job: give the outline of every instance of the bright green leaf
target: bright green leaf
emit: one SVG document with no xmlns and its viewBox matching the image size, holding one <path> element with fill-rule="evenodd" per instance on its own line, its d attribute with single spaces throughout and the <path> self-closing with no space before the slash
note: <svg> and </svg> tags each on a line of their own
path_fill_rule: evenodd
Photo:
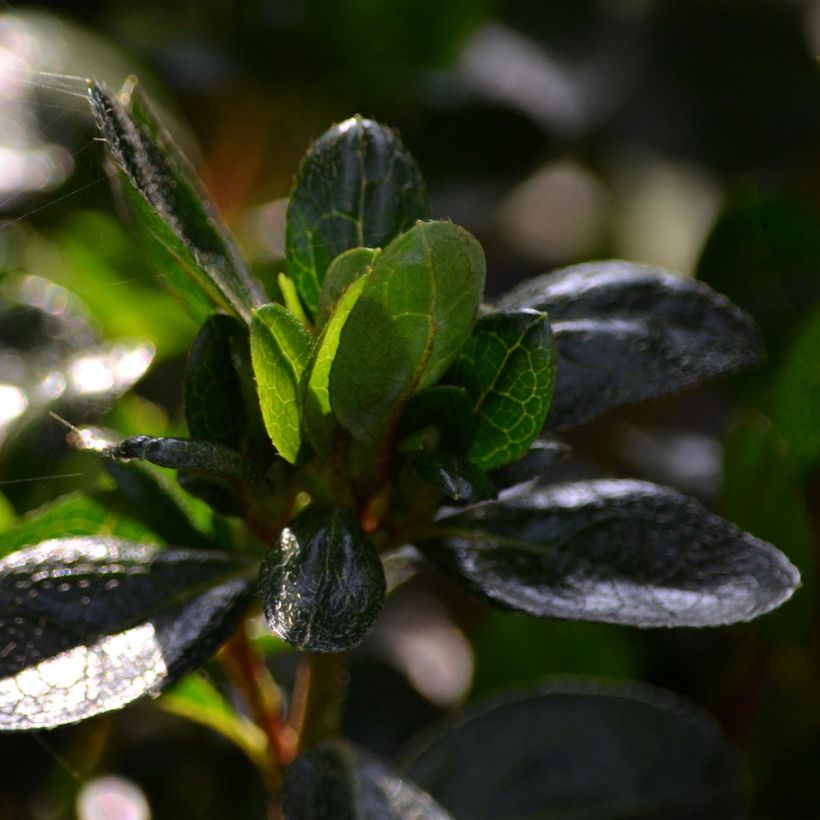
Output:
<svg viewBox="0 0 820 820">
<path fill-rule="evenodd" d="M 317 330 L 321 329 L 325 324 L 342 296 L 352 283 L 367 273 L 372 267 L 380 253 L 380 249 L 364 248 L 353 248 L 346 251 L 335 258 L 329 267 L 319 295 L 319 307 L 315 322 Z"/>
<path fill-rule="evenodd" d="M 302 323 L 279 304 L 271 304 L 254 311 L 251 329 L 251 347 L 253 368 L 257 383 L 260 402 L 265 425 L 272 442 L 282 456 L 291 463 L 296 462 L 302 443 L 300 396 L 300 381 L 311 354 L 313 341 Z"/>
<path fill-rule="evenodd" d="M 554 384 L 555 362 L 553 340 L 546 314 L 528 310 L 494 313 L 480 318 L 447 376 L 448 381 L 464 387 L 472 400 L 477 423 L 467 457 L 482 470 L 496 469 L 524 455 L 540 433 L 549 409 Z"/>
<path fill-rule="evenodd" d="M 382 247 L 419 219 L 427 218 L 429 211 L 425 187 L 415 162 L 394 131 L 368 119 L 354 117 L 332 127 L 309 148 L 296 179 L 288 207 L 286 229 L 286 255 L 290 273 L 309 312 L 315 314 L 319 306 L 319 295 L 326 272 L 332 260 L 350 247 Z"/>
<path fill-rule="evenodd" d="M 330 398 L 334 414 L 355 437 L 365 441 L 375 441 L 393 421 L 403 405 L 412 394 L 437 382 L 468 338 L 474 323 L 484 286 L 485 262 L 481 246 L 469 233 L 449 222 L 420 223 L 392 242 L 377 259 L 361 295 L 344 326 L 330 376 Z"/>
</svg>

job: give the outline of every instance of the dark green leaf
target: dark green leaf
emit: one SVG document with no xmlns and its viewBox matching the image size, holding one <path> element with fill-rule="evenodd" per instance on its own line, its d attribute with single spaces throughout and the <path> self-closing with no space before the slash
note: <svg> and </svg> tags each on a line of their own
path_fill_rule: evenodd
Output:
<svg viewBox="0 0 820 820">
<path fill-rule="evenodd" d="M 284 784 L 284 811 L 286 820 L 448 820 L 449 816 L 432 798 L 408 780 L 399 776 L 374 758 L 344 742 L 327 742 L 315 747 L 299 757 L 288 767 Z"/>
<path fill-rule="evenodd" d="M 284 529 L 276 545 L 268 553 L 260 570 L 260 587 L 266 619 L 273 632 L 289 643 L 303 650 L 323 652 L 338 652 L 353 648 L 372 630 L 382 610 L 385 594 L 385 577 L 377 553 L 353 516 L 341 510 L 326 511 L 308 508 Z"/>
<path fill-rule="evenodd" d="M 108 535 L 143 541 L 161 543 L 161 539 L 144 524 L 132 516 L 132 510 L 127 499 L 113 491 L 95 491 L 88 494 L 75 493 L 61 497 L 29 513 L 14 527 L 0 536 L 0 555 L 7 555 L 25 546 L 33 545 L 49 539 L 74 535 Z"/>
<path fill-rule="evenodd" d="M 447 375 L 447 380 L 466 389 L 471 399 L 477 420 L 473 439 L 467 457 L 480 468 L 486 470 L 497 468 L 522 456 L 530 447 L 542 428 L 550 406 L 555 372 L 555 356 L 552 336 L 546 315 L 535 311 L 521 311 L 489 314 L 480 318 Z"/>
<path fill-rule="evenodd" d="M 216 315 L 209 318 L 202 326 L 191 348 L 185 370 L 183 385 L 186 421 L 191 438 L 216 443 L 237 450 L 241 448 L 245 409 L 238 375 L 231 359 L 231 338 L 244 335 L 247 345 L 247 329 L 240 321 L 225 315 Z"/>
<path fill-rule="evenodd" d="M 157 693 L 166 685 L 205 661 L 233 631 L 252 594 L 249 566 L 226 554 L 185 550 L 166 550 L 110 537 L 77 537 L 51 540 L 17 552 L 0 561 L 0 632 L 0 729 L 14 731 L 50 728 L 121 708 L 142 695 Z"/>
<path fill-rule="evenodd" d="M 344 293 L 352 283 L 367 273 L 372 267 L 380 252 L 378 249 L 364 248 L 352 248 L 335 258 L 329 267 L 319 295 L 319 306 L 315 323 L 317 329 L 321 329 L 325 324 Z"/>
<path fill-rule="evenodd" d="M 304 326 L 280 304 L 269 304 L 254 312 L 251 329 L 251 347 L 253 368 L 257 383 L 260 402 L 265 425 L 271 440 L 281 455 L 292 464 L 297 460 L 302 443 L 300 400 L 300 383 L 304 369 L 308 363 L 313 345 L 311 338 Z"/>
<path fill-rule="evenodd" d="M 359 298 L 344 326 L 330 376 L 330 399 L 335 416 L 357 438 L 368 441 L 377 440 L 410 396 L 436 382 L 452 362 L 467 339 L 473 326 L 484 286 L 485 266 L 482 248 L 469 233 L 449 222 L 420 223 L 392 242 L 378 258 Z"/>
<path fill-rule="evenodd" d="M 523 456 L 491 474 L 492 479 L 499 487 L 504 488 L 531 482 L 536 483 L 542 483 L 549 470 L 562 461 L 569 455 L 571 448 L 565 443 L 557 439 L 540 439 L 535 441 L 528 451 Z"/>
<path fill-rule="evenodd" d="M 427 554 L 478 595 L 495 604 L 539 616 L 602 621 L 643 626 L 715 626 L 753 619 L 787 601 L 799 584 L 799 573 L 777 549 L 742 531 L 674 490 L 634 480 L 597 480 L 550 486 L 500 503 L 486 505 L 442 520 L 439 542 L 425 545 Z"/>
<path fill-rule="evenodd" d="M 404 409 L 400 418 L 398 437 L 402 439 L 432 427 L 437 431 L 438 440 L 437 445 L 440 449 L 459 454 L 466 453 L 474 434 L 475 420 L 469 395 L 464 388 L 450 385 L 436 385 L 413 396 Z"/>
<path fill-rule="evenodd" d="M 128 460 L 135 459 L 144 460 L 161 467 L 186 470 L 196 470 L 218 476 L 256 482 L 264 482 L 264 475 L 258 466 L 228 447 L 206 441 L 171 438 L 159 438 L 148 436 L 133 436 L 122 441 L 118 444 L 104 449 L 101 454 L 116 460 Z"/>
<path fill-rule="evenodd" d="M 548 311 L 557 347 L 556 386 L 547 426 L 550 430 L 567 429 L 589 420 L 609 409 L 628 403 L 674 393 L 706 379 L 753 365 L 763 357 L 758 330 L 751 318 L 708 286 L 661 271 L 625 262 L 611 261 L 575 266 L 537 278 L 517 288 L 499 301 L 501 308 L 531 308 Z"/>
<path fill-rule="evenodd" d="M 489 477 L 467 460 L 458 456 L 437 452 L 419 453 L 411 462 L 419 474 L 453 500 L 462 503 L 471 503 L 487 500 L 495 497 L 496 489 Z"/>
<path fill-rule="evenodd" d="M 239 252 L 188 162 L 155 118 L 134 87 L 115 98 L 100 83 L 93 83 L 88 90 L 91 108 L 100 131 L 105 139 L 114 162 L 122 173 L 126 187 L 130 187 L 132 200 L 156 237 L 174 255 L 216 306 L 235 312 L 249 322 L 251 310 L 266 301 L 259 286 L 251 276 Z"/>
<path fill-rule="evenodd" d="M 305 430 L 314 448 L 320 453 L 330 446 L 332 434 L 337 425 L 333 416 L 330 402 L 329 387 L 331 369 L 338 347 L 341 332 L 367 281 L 366 277 L 362 276 L 351 284 L 340 298 L 322 332 L 317 342 L 304 384 L 304 396 L 303 401 Z"/>
<path fill-rule="evenodd" d="M 645 820 L 728 820 L 741 816 L 738 761 L 713 720 L 707 714 L 667 693 L 641 686 L 610 686 L 594 683 L 562 681 L 533 692 L 511 694 L 474 708 L 424 738 L 411 753 L 404 771 L 455 816 L 477 820 L 610 820 L 630 818 Z"/>
<path fill-rule="evenodd" d="M 289 202 L 286 227 L 286 253 L 289 271 L 308 310 L 314 315 L 319 307 L 319 295 L 326 272 L 332 260 L 347 249 L 364 246 L 381 247 L 429 213 L 426 190 L 415 162 L 406 150 L 395 132 L 371 120 L 354 117 L 332 127 L 309 148 L 299 172 Z"/>
</svg>

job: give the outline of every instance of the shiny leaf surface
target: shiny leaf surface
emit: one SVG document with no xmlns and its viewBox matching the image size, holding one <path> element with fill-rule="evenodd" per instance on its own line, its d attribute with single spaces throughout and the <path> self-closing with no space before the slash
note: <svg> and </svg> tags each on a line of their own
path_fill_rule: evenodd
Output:
<svg viewBox="0 0 820 820">
<path fill-rule="evenodd" d="M 426 190 L 415 162 L 394 131 L 368 119 L 354 117 L 332 127 L 309 148 L 298 174 L 288 205 L 286 228 L 286 255 L 289 271 L 310 314 L 315 314 L 319 306 L 319 295 L 329 264 L 343 251 L 356 247 L 382 247 L 429 213 Z"/>
<path fill-rule="evenodd" d="M 321 652 L 338 652 L 353 648 L 372 630 L 382 610 L 385 594 L 385 579 L 381 563 L 373 546 L 352 515 L 343 511 L 308 508 L 286 527 L 265 558 L 260 571 L 260 587 L 266 620 L 273 632 L 287 642 L 303 650 Z"/>
<path fill-rule="evenodd" d="M 763 354 L 757 327 L 749 316 L 706 285 L 651 268 L 620 261 L 583 264 L 542 276 L 523 284 L 498 301 L 501 308 L 532 308 L 548 312 L 556 340 L 557 358 L 555 395 L 547 422 L 548 430 L 560 430 L 579 425 L 616 406 L 674 393 L 709 378 L 741 369 L 759 362 Z"/>
<path fill-rule="evenodd" d="M 480 318 L 446 378 L 451 382 L 466 389 L 473 403 L 477 423 L 467 457 L 482 470 L 495 469 L 522 456 L 540 433 L 549 409 L 554 380 L 555 360 L 553 341 L 546 315 L 535 311 L 524 310 L 491 314 Z"/>
<path fill-rule="evenodd" d="M 380 253 L 379 249 L 365 248 L 353 248 L 337 256 L 329 267 L 319 295 L 319 306 L 315 323 L 317 329 L 321 329 L 325 324 L 344 293 L 353 283 L 369 271 Z"/>
<path fill-rule="evenodd" d="M 450 816 L 428 795 L 407 779 L 400 776 L 366 753 L 343 742 L 332 742 L 319 745 L 299 757 L 288 767 L 284 785 L 284 809 L 286 820 L 447 820 Z"/>
<path fill-rule="evenodd" d="M 221 553 L 186 550 L 167 550 L 111 537 L 76 537 L 51 540 L 17 552 L 0 561 L 0 729 L 13 731 L 52 728 L 120 708 L 146 694 L 152 694 L 206 660 L 231 633 L 250 598 L 252 587 L 248 567 L 236 558 Z"/>
<path fill-rule="evenodd" d="M 495 497 L 496 489 L 489 477 L 466 459 L 446 453 L 431 452 L 418 454 L 411 462 L 418 473 L 455 502 L 470 503 L 487 500 Z"/>
<path fill-rule="evenodd" d="M 706 510 L 699 503 L 665 487 L 632 480 L 597 480 L 554 485 L 499 503 L 485 505 L 442 521 L 439 542 L 427 545 L 425 552 L 470 589 L 491 603 L 537 616 L 601 621 L 642 626 L 715 626 L 750 620 L 782 604 L 799 586 L 799 573 L 779 551 Z"/>
<path fill-rule="evenodd" d="M 112 158 L 132 191 L 134 201 L 141 197 L 140 212 L 157 238 L 182 264 L 200 289 L 206 293 L 216 306 L 235 312 L 248 322 L 253 308 L 266 301 L 259 286 L 251 276 L 239 252 L 187 160 L 159 124 L 134 87 L 115 98 L 100 83 L 92 83 L 89 89 L 90 106 L 98 127 L 106 142 Z"/>
<path fill-rule="evenodd" d="M 425 737 L 411 753 L 403 770 L 455 816 L 480 820 L 518 820 L 528 818 L 548 820 L 611 820 L 615 818 L 732 820 L 741 816 L 738 765 L 734 754 L 709 715 L 667 693 L 641 686 L 608 686 L 597 683 L 563 681 L 536 691 L 509 694 L 472 709 Z M 477 752 L 492 749 L 492 757 Z"/>
<path fill-rule="evenodd" d="M 359 298 L 343 328 L 330 377 L 330 399 L 335 416 L 357 438 L 367 441 L 377 440 L 412 394 L 436 382 L 455 358 L 470 334 L 484 287 L 485 263 L 481 246 L 469 233 L 450 223 L 440 222 L 420 223 L 392 242 L 378 258 Z"/>
<path fill-rule="evenodd" d="M 253 368 L 256 379 L 263 418 L 271 441 L 283 457 L 291 463 L 296 462 L 302 443 L 300 400 L 300 383 L 304 369 L 308 363 L 313 345 L 311 338 L 300 321 L 279 304 L 270 304 L 254 312 L 251 329 L 251 348 Z"/>
</svg>

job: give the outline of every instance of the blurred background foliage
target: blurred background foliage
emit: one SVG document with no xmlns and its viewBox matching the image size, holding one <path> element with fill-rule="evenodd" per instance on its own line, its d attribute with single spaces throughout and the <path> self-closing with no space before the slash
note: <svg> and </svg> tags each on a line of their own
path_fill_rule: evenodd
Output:
<svg viewBox="0 0 820 820">
<path fill-rule="evenodd" d="M 592 258 L 621 257 L 700 277 L 753 314 L 762 327 L 770 358 L 765 366 L 731 380 L 619 412 L 572 434 L 573 453 L 555 476 L 632 475 L 677 486 L 784 551 L 802 570 L 805 585 L 788 606 L 756 623 L 718 630 L 639 631 L 603 625 L 539 621 L 485 610 L 423 573 L 396 594 L 377 633 L 356 653 L 345 723 L 351 738 L 389 758 L 426 722 L 473 697 L 557 673 L 640 679 L 679 691 L 714 713 L 744 758 L 751 817 L 820 817 L 820 674 L 816 565 L 820 517 L 820 30 L 820 3 L 777 0 L 578 0 L 562 3 L 473 0 L 427 3 L 410 0 L 73 1 L 6 6 L 0 16 L 0 531 L 8 530 L 45 502 L 111 480 L 93 456 L 68 450 L 64 431 L 46 412 L 131 433 L 184 432 L 179 407 L 181 368 L 197 327 L 161 287 L 162 267 L 132 232 L 106 179 L 79 78 L 95 75 L 117 88 L 130 72 L 138 75 L 196 165 L 262 278 L 271 287 L 280 268 L 284 201 L 305 146 L 333 122 L 358 111 L 398 127 L 428 180 L 435 216 L 467 226 L 487 248 L 490 296 L 542 270 Z M 164 712 L 149 705 L 46 735 L 2 738 L 0 818 L 63 818 L 108 799 L 112 817 L 145 817 L 145 800 L 156 818 L 262 817 L 265 798 L 250 762 L 218 734 L 176 716 L 171 701 Z M 190 705 L 214 694 L 220 674 L 213 668 L 184 694 Z M 293 655 L 271 650 L 270 665 L 286 684 L 293 673 Z"/>
</svg>

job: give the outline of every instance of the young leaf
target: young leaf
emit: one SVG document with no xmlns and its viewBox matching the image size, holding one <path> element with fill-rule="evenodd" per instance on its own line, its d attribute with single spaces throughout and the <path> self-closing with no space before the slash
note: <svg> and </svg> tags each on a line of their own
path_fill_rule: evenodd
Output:
<svg viewBox="0 0 820 820">
<path fill-rule="evenodd" d="M 799 573 L 781 552 L 716 516 L 695 501 L 667 488 L 634 480 L 597 480 L 554 485 L 443 519 L 437 543 L 425 545 L 426 554 L 453 574 L 461 583 L 491 603 L 537 616 L 610 622 L 640 626 L 715 626 L 750 620 L 779 606 L 792 595 L 800 582 Z"/>
<path fill-rule="evenodd" d="M 376 441 L 412 393 L 424 389 L 439 379 L 467 340 L 474 323 L 484 286 L 485 262 L 481 246 L 469 233 L 450 223 L 440 222 L 420 223 L 392 242 L 378 258 L 359 298 L 343 328 L 330 376 L 330 398 L 334 414 L 355 437 L 365 441 Z"/>
<path fill-rule="evenodd" d="M 287 642 L 300 649 L 319 652 L 339 652 L 353 648 L 372 630 L 382 610 L 385 594 L 385 579 L 381 563 L 375 550 L 353 516 L 341 510 L 319 510 L 309 507 L 284 529 L 278 541 L 265 557 L 260 572 L 260 587 L 266 619 L 273 632 Z"/>
<path fill-rule="evenodd" d="M 548 311 L 557 346 L 557 383 L 547 426 L 551 430 L 562 430 L 581 424 L 614 407 L 675 392 L 712 377 L 742 369 L 759 361 L 763 355 L 759 334 L 753 320 L 724 297 L 703 284 L 651 268 L 625 262 L 611 261 L 575 266 L 536 278 L 512 291 L 498 302 L 501 308 L 531 308 Z"/>
<path fill-rule="evenodd" d="M 250 600 L 253 586 L 247 563 L 223 553 L 182 550 L 166 550 L 110 537 L 76 537 L 50 540 L 0 559 L 0 729 L 15 731 L 51 728 L 120 708 L 146 694 L 153 694 L 206 660 L 231 633 Z"/>
<path fill-rule="evenodd" d="M 162 467 L 187 470 L 196 470 L 218 476 L 256 482 L 264 482 L 264 474 L 258 466 L 228 447 L 206 441 L 199 441 L 166 437 L 162 438 L 141 435 L 128 438 L 116 445 L 102 449 L 102 455 L 117 460 L 141 459 Z"/>
<path fill-rule="evenodd" d="M 264 422 L 271 440 L 281 455 L 291 463 L 295 462 L 302 444 L 299 382 L 312 352 L 312 340 L 304 326 L 290 313 L 279 304 L 269 304 L 254 312 L 251 328 L 251 347 L 253 368 L 257 383 Z"/>
<path fill-rule="evenodd" d="M 353 248 L 341 254 L 333 260 L 329 267 L 319 295 L 319 306 L 315 323 L 317 329 L 321 329 L 325 324 L 342 296 L 355 281 L 366 274 L 372 267 L 380 253 L 379 249 L 365 248 Z"/>
<path fill-rule="evenodd" d="M 374 758 L 342 741 L 322 743 L 296 759 L 288 768 L 285 776 L 283 800 L 285 816 L 290 820 L 408 820 L 414 818 L 429 820 L 449 820 L 450 816 L 431 797 L 408 780 L 399 776 Z"/>
<path fill-rule="evenodd" d="M 332 260 L 347 249 L 361 246 L 382 247 L 429 213 L 426 191 L 417 166 L 395 132 L 371 120 L 354 117 L 332 127 L 310 147 L 304 159 L 289 201 L 286 224 L 286 255 L 289 271 L 309 312 L 315 314 L 319 306 L 319 294 L 327 270 Z"/>
<path fill-rule="evenodd" d="M 186 365 L 183 381 L 184 400 L 186 420 L 191 438 L 219 444 L 239 451 L 242 445 L 245 409 L 238 376 L 231 359 L 231 339 L 244 336 L 247 344 L 247 329 L 240 321 L 225 315 L 213 315 L 203 324 L 192 345 Z"/>
<path fill-rule="evenodd" d="M 483 820 L 518 820 L 523 817 L 556 820 L 631 818 L 662 820 L 669 818 L 737 818 L 741 816 L 739 762 L 714 721 L 703 711 L 665 692 L 638 685 L 618 686 L 584 682 L 562 681 L 535 691 L 509 694 L 468 710 L 456 719 L 426 735 L 409 754 L 404 770 L 455 816 Z M 491 758 L 480 752 L 491 748 Z"/>
<path fill-rule="evenodd" d="M 98 127 L 104 138 L 140 216 L 157 239 L 174 255 L 216 306 L 236 313 L 249 322 L 251 310 L 266 301 L 260 287 L 250 274 L 239 252 L 188 162 L 155 118 L 134 86 L 115 99 L 99 82 L 89 87 L 90 105 Z"/>
<path fill-rule="evenodd" d="M 419 474 L 453 500 L 462 503 L 473 503 L 494 498 L 497 490 L 489 477 L 466 459 L 446 453 L 430 452 L 417 454 L 411 462 Z"/>
<path fill-rule="evenodd" d="M 477 419 L 473 440 L 467 455 L 474 464 L 484 470 L 495 469 L 522 456 L 540 433 L 549 409 L 554 380 L 555 364 L 553 341 L 546 315 L 535 311 L 522 310 L 487 315 L 480 318 L 449 372 L 446 380 L 466 389 L 473 403 L 473 409 Z"/>
<path fill-rule="evenodd" d="M 340 335 L 345 323 L 361 293 L 366 281 L 366 277 L 361 277 L 350 285 L 347 290 L 339 300 L 316 345 L 313 358 L 308 368 L 308 375 L 304 385 L 304 396 L 303 401 L 305 430 L 314 448 L 320 452 L 330 446 L 330 439 L 336 425 L 331 409 L 329 393 L 330 372 L 338 347 Z"/>
</svg>

